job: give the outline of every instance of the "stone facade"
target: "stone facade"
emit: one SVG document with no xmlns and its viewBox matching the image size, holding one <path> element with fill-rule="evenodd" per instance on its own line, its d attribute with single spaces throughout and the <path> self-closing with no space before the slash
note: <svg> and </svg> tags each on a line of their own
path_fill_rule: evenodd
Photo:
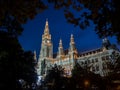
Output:
<svg viewBox="0 0 120 90">
<path fill-rule="evenodd" d="M 74 40 L 73 35 L 71 35 L 70 42 L 68 50 L 64 50 L 62 44 L 62 40 L 60 39 L 58 50 L 59 51 L 55 54 L 53 54 L 53 45 L 51 40 L 51 36 L 49 32 L 49 28 L 48 21 L 46 21 L 44 32 L 43 36 L 42 34 L 42 39 L 41 48 L 38 60 L 37 67 L 37 74 L 42 76 L 46 75 L 47 72 L 50 67 L 55 64 L 60 65 L 64 68 L 65 68 L 65 72 L 67 76 L 71 75 L 71 69 L 72 71 L 74 64 L 75 66 L 75 62 L 79 63 L 83 68 L 86 67 L 91 71 L 102 76 L 106 76 L 110 72 L 109 65 L 110 63 L 114 63 L 115 62 L 113 58 L 112 59 L 113 53 L 119 54 L 119 51 L 114 45 L 110 44 L 109 40 L 105 38 L 102 42 L 102 46 L 100 48 L 92 50 L 85 52 L 78 53 L 77 49 L 76 49 Z"/>
</svg>

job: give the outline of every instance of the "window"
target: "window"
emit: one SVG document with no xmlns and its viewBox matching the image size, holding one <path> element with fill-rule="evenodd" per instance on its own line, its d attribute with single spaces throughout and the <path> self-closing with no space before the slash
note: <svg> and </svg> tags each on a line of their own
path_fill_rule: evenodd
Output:
<svg viewBox="0 0 120 90">
<path fill-rule="evenodd" d="M 85 61 L 85 64 L 87 64 L 87 61 Z"/>
<path fill-rule="evenodd" d="M 88 65 L 90 62 L 90 60 L 88 60 Z"/>
<path fill-rule="evenodd" d="M 49 57 L 49 47 L 47 47 L 47 53 L 46 51 L 47 55 L 45 56 Z"/>
<path fill-rule="evenodd" d="M 95 58 L 95 62 L 98 62 L 98 58 Z"/>
<path fill-rule="evenodd" d="M 92 59 L 92 63 L 94 63 L 94 59 Z"/>
<path fill-rule="evenodd" d="M 103 56 L 102 58 L 103 62 L 105 60 L 109 60 L 109 56 L 107 55 L 108 56 Z"/>
<path fill-rule="evenodd" d="M 103 61 L 105 60 L 105 56 L 104 56 L 102 57 L 101 57 Z"/>
<path fill-rule="evenodd" d="M 92 71 L 94 72 L 95 71 L 95 67 L 92 67 Z"/>
<path fill-rule="evenodd" d="M 109 60 L 109 56 L 106 56 L 106 60 Z"/>
<path fill-rule="evenodd" d="M 85 63 L 82 61 L 81 64 L 82 65 Z"/>
<path fill-rule="evenodd" d="M 107 66 L 104 62 L 103 65 L 102 63 L 103 69 L 107 69 Z"/>
<path fill-rule="evenodd" d="M 96 71 L 99 71 L 99 67 L 100 66 L 96 65 Z"/>
</svg>

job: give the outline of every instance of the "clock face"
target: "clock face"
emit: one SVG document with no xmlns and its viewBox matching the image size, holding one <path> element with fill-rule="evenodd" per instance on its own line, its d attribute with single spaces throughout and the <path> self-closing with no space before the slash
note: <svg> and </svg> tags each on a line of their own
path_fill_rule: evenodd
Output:
<svg viewBox="0 0 120 90">
<path fill-rule="evenodd" d="M 50 40 L 44 40 L 43 43 L 50 43 Z"/>
</svg>

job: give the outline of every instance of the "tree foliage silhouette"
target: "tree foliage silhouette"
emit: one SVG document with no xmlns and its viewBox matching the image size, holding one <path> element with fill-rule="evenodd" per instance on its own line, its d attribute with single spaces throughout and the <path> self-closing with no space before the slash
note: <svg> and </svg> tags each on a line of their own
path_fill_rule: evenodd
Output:
<svg viewBox="0 0 120 90">
<path fill-rule="evenodd" d="M 49 71 L 48 69 L 48 74 L 46 76 L 45 80 L 46 84 L 51 84 L 49 83 L 53 84 L 52 88 L 55 90 L 62 88 L 63 83 L 63 79 L 64 69 L 60 66 L 55 64 L 54 67 L 52 67 Z"/>
<path fill-rule="evenodd" d="M 22 24 L 27 22 L 28 19 L 33 19 L 35 15 L 46 9 L 47 9 L 47 7 L 43 1 L 39 0 L 29 0 L 31 1 L 23 0 L 16 1 L 14 0 L 0 0 L 0 70 L 1 74 L 0 87 L 5 87 L 9 86 L 9 88 L 11 87 L 15 88 L 16 80 L 22 78 L 29 82 L 32 82 L 31 78 L 30 78 L 32 74 L 36 74 L 34 72 L 34 66 L 35 64 L 33 62 L 32 53 L 28 52 L 24 52 L 24 51 L 18 41 L 18 36 L 21 35 L 22 31 L 23 31 Z M 96 28 L 95 30 L 97 34 L 101 37 L 112 36 L 116 36 L 119 43 L 120 41 L 120 33 L 119 31 L 120 27 L 119 23 L 120 19 L 120 11 L 119 0 L 101 0 L 103 1 L 97 0 L 96 1 L 90 0 L 46 0 L 50 3 L 54 3 L 54 8 L 57 9 L 64 8 L 64 14 L 68 22 L 74 24 L 75 26 L 79 26 L 84 29 L 86 27 L 90 25 L 90 20 L 92 20 L 95 24 Z M 78 13 L 78 16 L 74 15 L 73 10 Z"/>
<path fill-rule="evenodd" d="M 33 58 L 33 54 L 31 52 L 25 51 L 22 48 L 18 40 L 18 36 L 21 35 L 22 31 L 23 31 L 22 24 L 27 22 L 28 19 L 33 19 L 36 14 L 39 13 L 47 7 L 43 3 L 38 0 L 34 0 L 28 1 L 21 0 L 17 1 L 13 0 L 0 0 L 0 71 L 1 75 L 0 80 L 0 89 L 15 89 L 19 87 L 16 85 L 19 79 L 23 79 L 24 80 L 29 84 L 35 82 L 36 76 L 35 67 L 35 63 Z"/>
<path fill-rule="evenodd" d="M 9 21 L 7 20 L 6 20 L 6 16 L 9 16 L 9 18 L 18 23 L 24 23 L 29 19 L 35 18 L 34 17 L 34 16 L 42 11 L 43 11 L 49 7 L 49 4 L 54 3 L 54 7 L 55 9 L 59 9 L 63 8 L 65 17 L 69 23 L 73 24 L 76 26 L 80 26 L 80 28 L 84 29 L 89 26 L 91 21 L 93 21 L 95 25 L 96 29 L 95 27 L 96 34 L 97 33 L 101 39 L 102 38 L 109 36 L 116 36 L 116 37 L 119 43 L 120 41 L 120 36 L 119 38 L 120 33 L 119 31 L 120 27 L 119 23 L 120 19 L 120 11 L 119 0 L 101 0 L 103 1 L 97 0 L 98 1 L 90 0 L 49 0 L 44 1 L 40 0 L 27 1 L 21 0 L 17 1 L 11 0 L 13 1 L 5 0 L 0 0 L 0 8 L 1 6 L 0 13 L 0 26 L 4 26 L 2 28 L 7 25 L 5 21 Z M 47 2 L 48 1 L 48 4 Z"/>
<path fill-rule="evenodd" d="M 93 87 L 91 86 L 95 86 L 101 90 L 103 90 L 107 87 L 105 87 L 105 83 L 102 82 L 104 82 L 101 76 L 94 73 L 88 70 L 86 69 L 88 68 L 83 68 L 77 63 L 76 63 L 72 71 L 72 80 L 71 78 L 72 81 L 70 82 L 74 82 L 73 86 L 74 84 L 74 88 L 78 88 L 85 89 L 85 88 L 90 89 Z M 86 86 L 87 83 L 87 88 Z"/>
<path fill-rule="evenodd" d="M 41 12 L 48 7 L 46 6 L 45 5 L 41 0 L 29 0 L 31 1 L 23 0 L 16 1 L 14 0 L 0 0 L 0 18 L 1 16 L 0 20 L 4 20 L 6 18 L 6 14 L 7 15 L 11 16 L 11 18 L 14 18 L 21 23 L 25 23 L 28 19 L 33 19 L 35 15 Z M 3 22 L 0 21 L 0 25 L 3 25 Z"/>
<path fill-rule="evenodd" d="M 76 26 L 80 26 L 80 28 L 84 29 L 90 25 L 90 23 L 91 19 L 94 23 L 96 28 L 95 29 L 96 32 L 101 38 L 109 36 L 116 36 L 116 37 L 119 43 L 120 41 L 120 31 L 119 33 L 120 25 L 119 23 L 120 19 L 120 5 L 119 0 L 48 0 L 49 1 L 47 2 L 54 3 L 54 7 L 57 9 L 63 8 L 64 10 L 64 14 L 68 22 L 75 25 Z"/>
<path fill-rule="evenodd" d="M 0 32 L 0 43 L 1 41 L 0 48 L 0 71 L 1 75 L 0 80 L 0 86 L 1 84 L 0 88 L 4 88 L 2 89 L 8 88 L 6 89 L 15 88 L 13 89 L 17 88 L 16 83 L 17 85 L 18 80 L 21 79 L 25 80 L 28 84 L 34 83 L 36 79 L 35 67 L 35 63 L 33 58 L 33 54 L 30 52 L 29 52 L 22 50 L 22 48 L 19 43 L 17 39 L 18 38 L 13 37 L 11 34 L 1 31 Z"/>
</svg>

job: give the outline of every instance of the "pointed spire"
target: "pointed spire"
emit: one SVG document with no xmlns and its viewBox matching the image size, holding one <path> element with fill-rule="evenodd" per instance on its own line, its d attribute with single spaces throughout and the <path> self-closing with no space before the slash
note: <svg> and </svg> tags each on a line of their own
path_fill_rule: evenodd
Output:
<svg viewBox="0 0 120 90">
<path fill-rule="evenodd" d="M 35 63 L 37 61 L 36 52 L 34 49 L 34 57 Z"/>
<path fill-rule="evenodd" d="M 48 19 L 46 19 L 45 29 L 44 30 L 44 34 L 42 36 L 42 40 L 47 39 L 51 40 L 51 36 L 49 32 L 49 30 Z"/>
<path fill-rule="evenodd" d="M 59 43 L 59 47 L 63 47 L 62 44 L 62 40 L 60 39 Z"/>
<path fill-rule="evenodd" d="M 70 43 L 70 52 L 75 50 L 76 48 L 75 49 L 75 44 L 73 34 L 71 34 Z"/>
<path fill-rule="evenodd" d="M 71 34 L 70 43 L 71 44 L 75 44 L 73 34 Z"/>
<path fill-rule="evenodd" d="M 44 34 L 49 34 L 49 30 L 48 19 L 46 19 L 45 29 L 44 30 Z"/>
<path fill-rule="evenodd" d="M 61 38 L 59 42 L 58 53 L 58 57 L 61 57 L 61 55 L 64 55 L 62 43 L 62 42 Z"/>
</svg>

